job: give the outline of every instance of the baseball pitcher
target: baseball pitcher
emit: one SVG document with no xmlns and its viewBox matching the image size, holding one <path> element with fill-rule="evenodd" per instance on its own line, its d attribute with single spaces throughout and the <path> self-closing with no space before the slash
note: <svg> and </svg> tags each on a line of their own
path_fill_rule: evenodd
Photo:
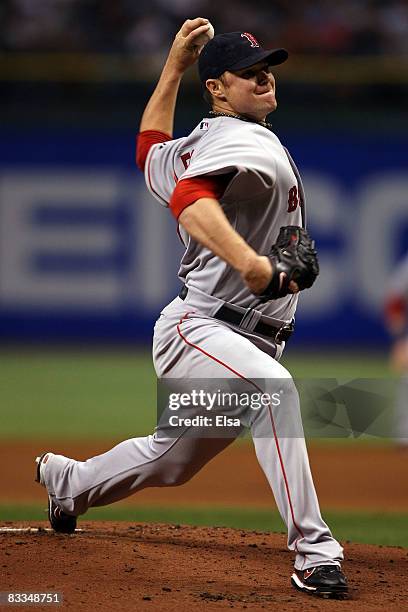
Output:
<svg viewBox="0 0 408 612">
<path fill-rule="evenodd" d="M 162 311 L 154 329 L 153 358 L 158 378 L 174 385 L 183 380 L 183 389 L 191 380 L 239 382 L 240 388 L 271 399 L 259 409 L 237 408 L 230 431 L 227 420 L 221 420 L 221 435 L 206 435 L 207 422 L 216 429 L 219 417 L 227 417 L 219 401 L 196 427 L 187 419 L 171 434 L 161 421 L 153 435 L 127 440 L 106 453 L 83 462 L 48 452 L 37 458 L 37 480 L 48 489 L 50 523 L 56 531 L 73 532 L 77 517 L 91 507 L 113 503 L 149 486 L 177 485 L 185 482 L 247 427 L 251 430 L 257 458 L 267 478 L 288 531 L 288 547 L 295 555 L 291 584 L 302 592 L 323 597 L 343 598 L 347 593 L 347 581 L 340 567 L 344 551 L 322 519 L 310 469 L 301 423 L 298 394 L 290 374 L 279 362 L 285 343 L 292 333 L 299 292 L 311 287 L 319 271 L 316 251 L 306 229 L 305 198 L 297 167 L 265 119 L 277 106 L 273 67 L 286 61 L 288 54 L 284 49 L 264 49 L 250 32 L 234 32 L 212 36 L 211 26 L 205 18 L 186 20 L 175 38 L 158 83 L 141 119 L 136 162 L 144 170 L 147 187 L 156 200 L 177 218 L 179 234 L 185 248 L 179 271 L 181 293 Z M 202 92 L 210 107 L 209 112 L 186 138 L 172 139 L 177 91 L 185 70 L 197 61 Z"/>
</svg>

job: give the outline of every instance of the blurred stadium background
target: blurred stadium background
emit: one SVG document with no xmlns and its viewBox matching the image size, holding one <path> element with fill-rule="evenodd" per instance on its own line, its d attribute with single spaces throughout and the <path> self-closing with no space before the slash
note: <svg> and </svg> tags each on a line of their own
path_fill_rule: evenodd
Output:
<svg viewBox="0 0 408 612">
<path fill-rule="evenodd" d="M 381 314 L 389 275 L 395 262 L 408 250 L 408 159 L 406 110 L 408 87 L 408 1 L 346 0 L 336 4 L 327 0 L 265 1 L 153 0 L 2 0 L 0 7 L 0 110 L 2 121 L 0 145 L 0 406 L 2 449 L 17 441 L 112 440 L 148 433 L 155 419 L 155 385 L 150 356 L 151 329 L 160 309 L 178 292 L 177 268 L 180 252 L 174 220 L 147 194 L 142 176 L 134 164 L 135 139 L 141 114 L 156 81 L 172 39 L 186 17 L 207 16 L 218 31 L 251 30 L 265 46 L 286 46 L 291 60 L 276 70 L 279 109 L 272 119 L 277 134 L 290 150 L 303 173 L 308 199 L 309 226 L 318 244 L 322 273 L 313 290 L 302 297 L 297 320 L 297 332 L 287 351 L 284 362 L 298 376 L 386 377 L 388 340 Z M 178 102 L 175 136 L 188 132 L 207 112 L 193 68 L 183 82 Z M 2 497 L 3 517 L 20 516 L 12 498 Z"/>
</svg>

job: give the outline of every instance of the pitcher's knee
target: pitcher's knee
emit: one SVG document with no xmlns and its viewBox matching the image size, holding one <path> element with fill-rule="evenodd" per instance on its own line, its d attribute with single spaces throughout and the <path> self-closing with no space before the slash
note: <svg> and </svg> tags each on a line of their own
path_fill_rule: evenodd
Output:
<svg viewBox="0 0 408 612">
<path fill-rule="evenodd" d="M 196 471 L 192 465 L 181 463 L 172 463 L 164 467 L 164 469 L 160 471 L 160 476 L 161 486 L 177 486 L 186 483 L 194 475 Z"/>
<path fill-rule="evenodd" d="M 253 437 L 272 437 L 275 435 L 277 426 L 279 425 L 279 435 L 299 435 L 302 431 L 300 416 L 299 401 L 298 393 L 293 378 L 289 376 L 281 379 L 272 379 L 265 381 L 264 388 L 256 408 L 249 411 L 249 421 Z"/>
</svg>

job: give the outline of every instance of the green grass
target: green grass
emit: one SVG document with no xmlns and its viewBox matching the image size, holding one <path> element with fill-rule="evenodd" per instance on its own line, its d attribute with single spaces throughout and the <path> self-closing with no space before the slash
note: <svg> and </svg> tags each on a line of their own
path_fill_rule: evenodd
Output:
<svg viewBox="0 0 408 612">
<path fill-rule="evenodd" d="M 145 435 L 153 429 L 156 421 L 156 382 L 150 352 L 115 352 L 45 351 L 29 352 L 15 349 L 0 352 L 0 437 L 11 439 L 57 438 L 76 439 L 107 439 Z M 373 378 L 390 376 L 384 355 L 325 354 L 321 353 L 293 354 L 289 351 L 282 362 L 296 378 Z"/>
<path fill-rule="evenodd" d="M 154 426 L 156 419 L 156 380 L 150 357 L 146 354 L 86 353 L 12 353 L 0 353 L 0 378 L 1 400 L 0 415 L 2 424 L 0 436 L 8 438 L 20 438 L 51 437 L 84 439 L 134 435 L 150 431 Z"/>
<path fill-rule="evenodd" d="M 252 509 L 226 508 L 179 508 L 147 507 L 132 507 L 125 505 L 119 504 L 91 510 L 86 514 L 86 520 L 98 520 L 142 522 L 158 522 L 199 525 L 220 526 L 261 531 L 284 532 L 285 527 L 278 513 L 274 511 Z M 338 512 L 328 511 L 323 513 L 325 520 L 330 526 L 335 537 L 343 542 L 348 541 L 381 545 L 408 547 L 408 515 L 400 514 L 386 514 L 359 512 Z M 18 506 L 0 506 L 0 523 L 7 521 L 36 521 L 45 519 L 44 510 L 39 506 L 22 507 Z"/>
<path fill-rule="evenodd" d="M 379 353 L 363 353 L 357 354 L 353 352 L 305 352 L 292 353 L 289 348 L 282 357 L 281 362 L 291 373 L 294 377 L 301 378 L 313 378 L 317 379 L 322 378 L 352 379 L 359 378 L 390 378 L 392 374 L 389 367 L 387 354 Z"/>
</svg>

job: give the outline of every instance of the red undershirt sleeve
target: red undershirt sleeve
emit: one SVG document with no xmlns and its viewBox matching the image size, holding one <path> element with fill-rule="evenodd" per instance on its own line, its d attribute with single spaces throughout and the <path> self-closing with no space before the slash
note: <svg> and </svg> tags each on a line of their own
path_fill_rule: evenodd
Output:
<svg viewBox="0 0 408 612">
<path fill-rule="evenodd" d="M 199 199 L 206 197 L 217 199 L 221 198 L 231 178 L 231 174 L 206 177 L 197 177 L 180 180 L 177 184 L 173 192 L 169 205 L 172 213 L 177 219 L 184 209 Z"/>
<path fill-rule="evenodd" d="M 173 139 L 169 134 L 156 130 L 146 130 L 139 133 L 137 137 L 136 156 L 136 163 L 139 168 L 143 173 L 148 153 L 152 145 L 168 141 Z"/>
</svg>

